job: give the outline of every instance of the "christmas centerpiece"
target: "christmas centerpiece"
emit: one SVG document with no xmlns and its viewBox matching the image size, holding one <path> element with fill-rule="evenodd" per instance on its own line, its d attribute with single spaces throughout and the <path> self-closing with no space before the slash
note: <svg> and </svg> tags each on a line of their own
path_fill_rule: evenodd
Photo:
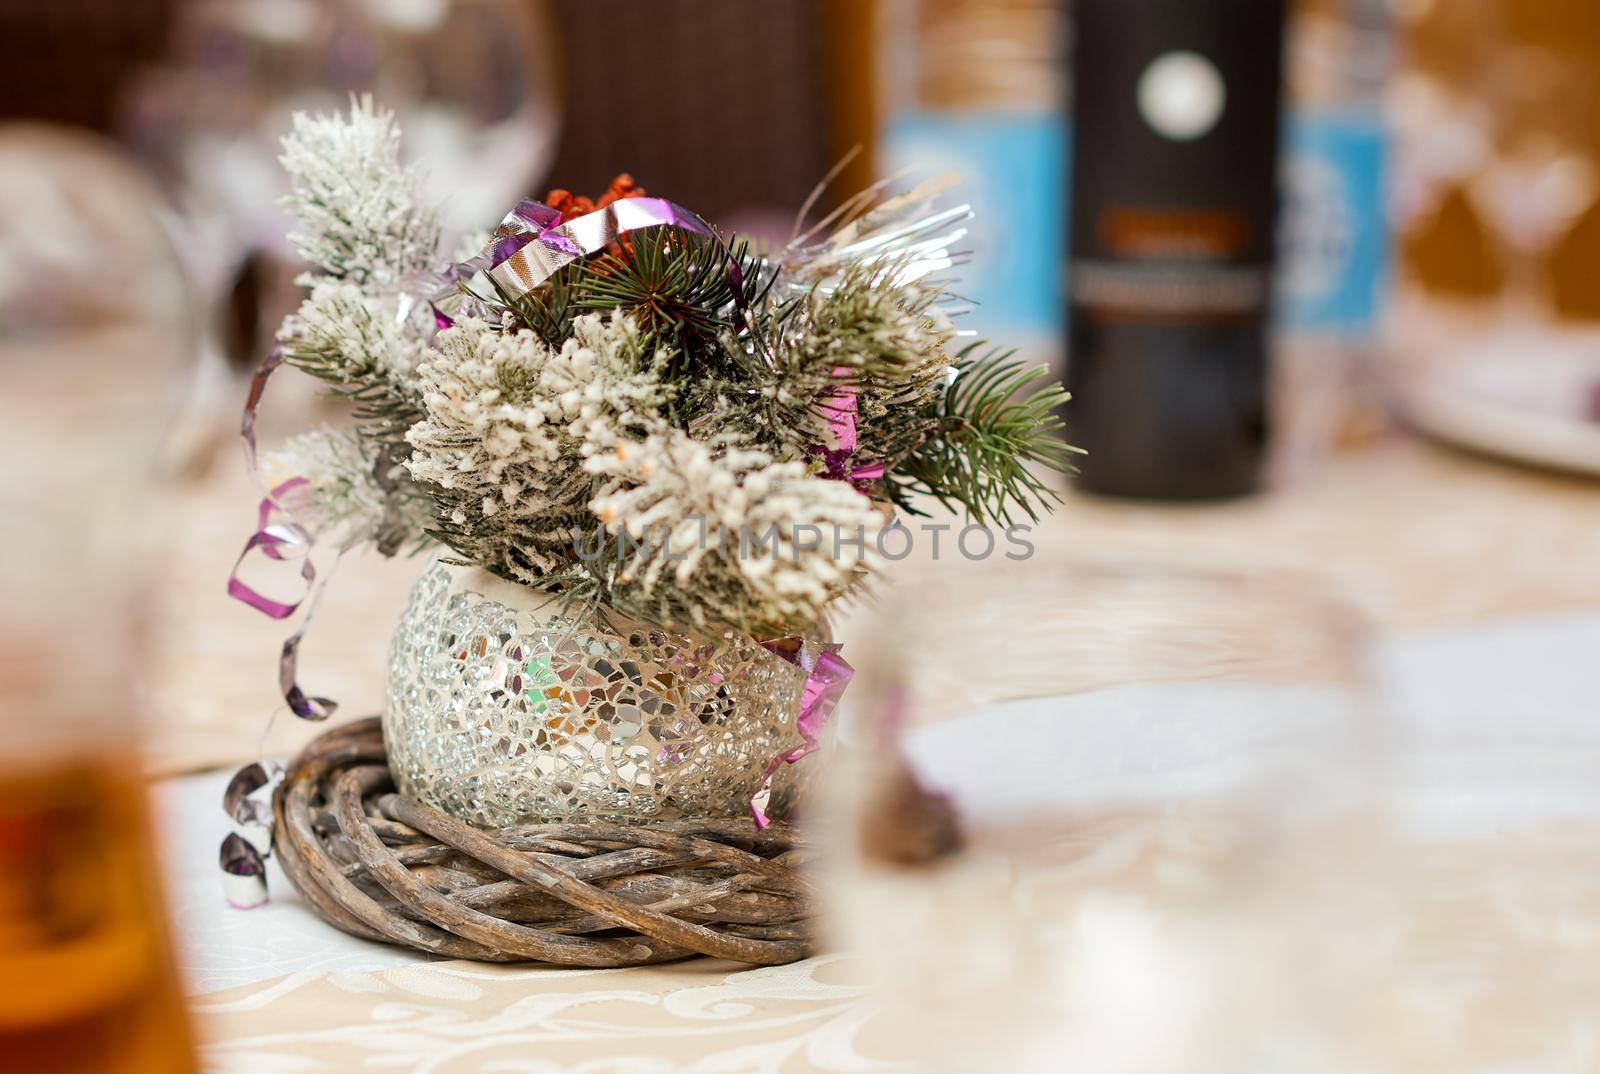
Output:
<svg viewBox="0 0 1600 1074">
<path fill-rule="evenodd" d="M 394 117 L 363 100 L 342 117 L 298 117 L 285 145 L 296 246 L 309 263 L 304 304 L 285 323 L 252 391 L 244 428 L 253 460 L 255 408 L 270 373 L 283 365 L 313 376 L 350 406 L 351 421 L 302 435 L 259 458 L 267 496 L 246 554 L 300 562 L 301 600 L 270 597 L 235 570 L 233 594 L 276 617 L 309 613 L 323 577 L 312 549 L 431 552 L 394 637 L 383 727 L 389 765 L 404 795 L 487 830 L 533 821 L 755 817 L 760 826 L 787 806 L 797 761 L 816 748 L 850 669 L 828 637 L 827 612 L 863 587 L 900 517 L 935 501 L 988 525 L 1034 517 L 1053 497 L 1040 472 L 1065 468 L 1071 450 L 1058 437 L 1059 389 L 1036 385 L 1044 370 L 960 338 L 948 272 L 966 208 L 940 206 L 941 186 L 863 192 L 777 248 L 757 249 L 622 176 L 593 201 L 560 190 L 520 204 L 452 266 L 413 169 L 401 165 Z M 287 703 L 302 718 L 325 718 L 333 703 L 301 691 L 294 669 L 303 626 L 283 647 L 282 682 Z"/>
</svg>

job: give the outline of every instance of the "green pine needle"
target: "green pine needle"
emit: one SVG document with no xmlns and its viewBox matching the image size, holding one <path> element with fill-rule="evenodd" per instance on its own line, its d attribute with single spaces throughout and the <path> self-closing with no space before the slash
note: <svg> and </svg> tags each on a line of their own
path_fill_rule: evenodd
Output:
<svg viewBox="0 0 1600 1074">
<path fill-rule="evenodd" d="M 1048 368 L 1015 358 L 1015 351 L 995 349 L 975 357 L 976 343 L 958 355 L 955 380 L 939 404 L 935 429 L 891 476 L 893 498 L 898 505 L 914 511 L 913 493 L 931 495 L 947 508 L 961 507 L 978 522 L 993 521 L 1012 526 L 1018 509 L 1034 522 L 1061 497 L 1036 471 L 1070 473 L 1073 456 L 1083 452 L 1062 439 L 1064 425 L 1058 412 L 1069 396 L 1058 384 L 1038 385 L 1050 376 Z"/>
</svg>

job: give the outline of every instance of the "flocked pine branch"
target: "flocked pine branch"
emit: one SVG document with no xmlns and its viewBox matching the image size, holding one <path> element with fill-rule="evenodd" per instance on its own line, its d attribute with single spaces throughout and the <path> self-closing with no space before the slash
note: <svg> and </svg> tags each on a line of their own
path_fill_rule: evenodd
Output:
<svg viewBox="0 0 1600 1074">
<path fill-rule="evenodd" d="M 284 140 L 281 161 L 291 179 L 292 191 L 282 202 L 299 227 L 289 239 L 305 259 L 326 275 L 364 285 L 394 286 L 403 282 L 409 274 L 434 267 L 440 240 L 439 216 L 423 196 L 420 168 L 400 164 L 400 134 L 393 111 L 377 108 L 369 95 L 352 100 L 348 115 L 295 115 L 291 132 Z"/>
<path fill-rule="evenodd" d="M 817 621 L 831 602 L 852 590 L 863 579 L 866 559 L 884 520 L 869 501 L 845 483 L 812 475 L 806 463 L 777 461 L 764 451 L 740 447 L 736 434 L 708 443 L 673 428 L 590 458 L 585 467 L 607 481 L 591 508 L 610 536 L 633 538 L 598 547 L 602 554 L 591 572 L 605 580 L 611 593 L 659 618 L 705 626 L 723 622 L 763 637 L 804 630 Z"/>
<path fill-rule="evenodd" d="M 429 514 L 426 490 L 414 484 L 401 465 L 409 453 L 404 434 L 422 415 L 415 370 L 428 352 L 426 311 L 414 303 L 417 277 L 437 260 L 440 231 L 436 211 L 423 199 L 419 170 L 401 165 L 399 132 L 392 112 L 376 109 L 370 97 L 362 97 L 343 115 L 309 117 L 297 113 L 281 159 L 291 179 L 291 191 L 283 203 L 300 226 L 290 239 L 316 270 L 301 278 L 311 289 L 299 310 L 282 327 L 277 337 L 287 363 L 321 380 L 334 396 L 352 405 L 357 443 L 348 446 L 369 463 L 370 493 L 382 504 L 381 518 L 367 520 L 365 535 L 385 554 L 426 541 L 422 520 Z M 350 452 L 333 453 L 334 440 L 326 440 L 322 452 L 303 452 L 301 462 L 313 489 L 338 490 L 346 497 L 356 489 L 349 472 Z"/>
<path fill-rule="evenodd" d="M 438 509 L 434 534 L 463 557 L 525 583 L 560 585 L 570 575 L 576 541 L 595 519 L 588 508 L 598 482 L 583 469 L 585 459 L 642 438 L 660 427 L 676 387 L 660 375 L 666 359 L 630 317 L 615 312 L 607 318 L 593 313 L 575 319 L 572 336 L 554 347 L 530 330 L 505 331 L 485 322 L 467 319 L 438 335 L 435 355 L 420 370 L 426 416 L 407 433 L 413 453 L 407 465 L 412 475 L 432 489 Z"/>
</svg>

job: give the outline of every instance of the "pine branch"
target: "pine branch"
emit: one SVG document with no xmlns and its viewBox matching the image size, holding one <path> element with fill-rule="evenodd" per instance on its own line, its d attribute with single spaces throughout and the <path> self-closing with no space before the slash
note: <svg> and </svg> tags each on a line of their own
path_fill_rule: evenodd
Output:
<svg viewBox="0 0 1600 1074">
<path fill-rule="evenodd" d="M 576 303 L 576 296 L 581 290 L 588 265 L 581 261 L 566 267 L 539 287 L 513 299 L 493 278 L 489 277 L 497 295 L 493 300 L 470 291 L 469 295 L 490 306 L 497 306 L 510 312 L 516 326 L 528 328 L 551 346 L 558 346 L 573 334 L 573 320 L 584 311 Z"/>
<path fill-rule="evenodd" d="M 890 476 L 892 496 L 897 505 L 914 510 L 913 494 L 931 495 L 947 508 L 960 506 L 977 521 L 1013 525 L 1015 508 L 1035 521 L 1061 497 L 1035 473 L 1034 467 L 1052 474 L 1072 471 L 1072 456 L 1082 452 L 1062 439 L 1063 423 L 1057 412 L 1068 396 L 1059 385 L 1037 386 L 1050 375 L 1047 368 L 1015 359 L 1014 352 L 996 349 L 975 357 L 976 343 L 959 354 L 956 378 L 937 407 L 934 430 Z"/>
<path fill-rule="evenodd" d="M 747 284 L 753 264 L 746 243 L 724 244 L 721 239 L 670 229 L 631 236 L 627 246 L 594 259 L 583 276 L 575 294 L 575 305 L 584 311 L 605 312 L 620 310 L 633 317 L 643 330 L 679 356 L 669 369 L 677 380 L 731 372 L 719 363 L 708 369 L 705 365 L 722 357 L 715 341 L 726 331 L 737 330 L 742 321 L 741 310 L 750 308 L 761 297 Z"/>
<path fill-rule="evenodd" d="M 303 337 L 285 348 L 285 359 L 288 364 L 322 381 L 332 396 L 350 405 L 358 427 L 365 438 L 382 445 L 403 444 L 406 430 L 422 417 L 422 407 L 414 394 L 395 381 L 390 371 L 371 358 L 371 353 L 347 349 L 324 337 Z"/>
</svg>

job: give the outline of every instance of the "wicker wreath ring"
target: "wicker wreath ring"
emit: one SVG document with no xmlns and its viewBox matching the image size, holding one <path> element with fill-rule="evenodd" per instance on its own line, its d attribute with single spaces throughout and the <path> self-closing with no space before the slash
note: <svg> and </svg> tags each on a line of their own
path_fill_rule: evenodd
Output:
<svg viewBox="0 0 1600 1074">
<path fill-rule="evenodd" d="M 808 884 L 795 867 L 798 854 L 790 829 L 780 822 L 759 833 L 745 818 L 632 825 L 593 822 L 531 824 L 487 833 L 396 793 L 387 768 L 379 722 L 369 719 L 334 728 L 314 740 L 293 763 L 275 798 L 276 854 L 288 878 L 318 915 L 349 934 L 447 957 L 488 961 L 536 961 L 572 966 L 613 967 L 660 962 L 700 954 L 755 964 L 785 964 L 811 953 Z"/>
</svg>

